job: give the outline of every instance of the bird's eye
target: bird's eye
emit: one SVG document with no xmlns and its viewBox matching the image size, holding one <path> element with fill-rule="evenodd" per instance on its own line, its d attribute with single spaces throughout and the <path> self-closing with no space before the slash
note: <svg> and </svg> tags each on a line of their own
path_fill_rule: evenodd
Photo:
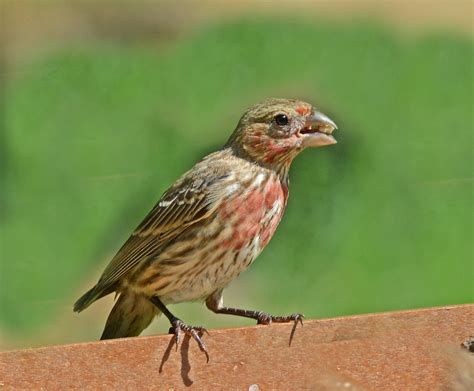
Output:
<svg viewBox="0 0 474 391">
<path fill-rule="evenodd" d="M 275 122 L 280 126 L 284 126 L 288 124 L 289 120 L 287 115 L 283 114 L 277 114 L 275 117 Z"/>
</svg>

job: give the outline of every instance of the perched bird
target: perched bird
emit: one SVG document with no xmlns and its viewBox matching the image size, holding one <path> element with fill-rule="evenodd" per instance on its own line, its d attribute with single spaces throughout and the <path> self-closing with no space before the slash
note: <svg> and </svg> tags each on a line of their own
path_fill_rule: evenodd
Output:
<svg viewBox="0 0 474 391">
<path fill-rule="evenodd" d="M 80 312 L 97 300 L 115 291 L 119 296 L 107 320 L 101 339 L 138 336 L 161 311 L 169 320 L 178 345 L 181 333 L 191 335 L 207 355 L 207 349 L 201 338 L 205 328 L 187 325 L 168 310 L 166 305 L 188 301 L 204 300 L 208 308 L 215 313 L 236 315 L 254 319 L 261 323 L 302 321 L 302 315 L 275 316 L 259 311 L 230 308 L 223 305 L 223 289 L 243 271 L 247 269 L 271 239 L 283 215 L 288 198 L 288 173 L 292 160 L 307 147 L 318 147 L 337 143 L 331 134 L 337 127 L 333 121 L 306 102 L 289 99 L 268 99 L 252 107 L 245 112 L 227 143 L 219 150 L 205 157 L 179 179 L 168 189 L 107 266 L 97 284 L 75 303 L 73 311 Z"/>
</svg>

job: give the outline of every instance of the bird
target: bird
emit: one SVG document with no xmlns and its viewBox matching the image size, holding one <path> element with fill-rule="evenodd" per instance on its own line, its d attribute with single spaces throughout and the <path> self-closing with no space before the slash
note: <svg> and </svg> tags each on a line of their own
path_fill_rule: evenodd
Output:
<svg viewBox="0 0 474 391">
<path fill-rule="evenodd" d="M 232 134 L 223 147 L 203 158 L 184 174 L 168 189 L 111 260 L 95 286 L 76 301 L 73 311 L 80 312 L 97 300 L 114 292 L 116 301 L 107 319 L 101 339 L 107 339 L 137 336 L 161 313 L 167 316 L 178 347 L 182 334 L 191 336 L 210 360 L 203 336 L 208 330 L 200 326 L 188 325 L 169 311 L 166 305 L 191 301 L 204 301 L 208 309 L 215 313 L 232 315 L 255 319 L 258 324 L 269 324 L 273 322 L 302 322 L 304 315 L 296 313 L 286 316 L 275 316 L 262 311 L 247 310 L 223 306 L 223 291 L 233 280 L 249 267 L 269 242 L 281 220 L 287 204 L 289 192 L 289 169 L 294 158 L 306 148 L 326 146 L 338 143 L 331 133 L 338 128 L 331 119 L 308 103 L 297 99 L 270 98 L 254 105 L 245 111 Z"/>
</svg>

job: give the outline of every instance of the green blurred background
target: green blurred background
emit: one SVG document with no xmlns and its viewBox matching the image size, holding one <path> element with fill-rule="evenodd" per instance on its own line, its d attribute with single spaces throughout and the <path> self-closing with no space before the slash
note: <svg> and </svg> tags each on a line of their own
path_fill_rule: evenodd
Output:
<svg viewBox="0 0 474 391">
<path fill-rule="evenodd" d="M 338 123 L 337 146 L 304 152 L 294 163 L 291 172 L 291 194 L 287 212 L 273 240 L 254 265 L 227 289 L 226 304 L 281 314 L 299 311 L 312 318 L 472 302 L 474 298 L 473 275 L 473 33 L 465 15 L 472 11 L 469 1 L 453 14 L 450 2 L 422 2 L 410 7 L 410 2 L 323 2 L 227 3 L 209 0 L 198 7 L 195 2 L 74 3 L 58 2 L 5 2 L 3 36 L 0 166 L 0 350 L 98 339 L 114 298 L 106 297 L 79 315 L 72 312 L 72 303 L 95 282 L 108 261 L 166 188 L 199 158 L 223 145 L 247 106 L 267 97 L 296 97 L 310 101 Z M 200 303 L 172 306 L 172 310 L 185 321 L 211 328 L 250 324 L 247 320 L 210 314 Z M 158 319 L 145 334 L 168 332 L 167 319 Z"/>
</svg>

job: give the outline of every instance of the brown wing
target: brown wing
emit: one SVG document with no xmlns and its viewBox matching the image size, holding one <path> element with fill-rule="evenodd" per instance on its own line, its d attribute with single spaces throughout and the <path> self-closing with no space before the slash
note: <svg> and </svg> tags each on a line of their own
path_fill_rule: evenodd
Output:
<svg viewBox="0 0 474 391">
<path fill-rule="evenodd" d="M 83 310 L 96 300 L 115 291 L 119 280 L 133 269 L 143 260 L 158 254 L 165 243 L 175 238 L 187 228 L 210 215 L 221 199 L 226 186 L 229 182 L 231 169 L 229 160 L 224 157 L 225 151 L 220 151 L 205 158 L 181 178 L 168 190 L 110 262 L 96 286 L 79 298 L 74 306 L 74 310 L 78 312 Z"/>
<path fill-rule="evenodd" d="M 168 190 L 114 257 L 106 268 L 98 284 L 103 289 L 113 284 L 135 267 L 140 261 L 158 253 L 163 244 L 175 238 L 188 227 L 205 218 L 211 213 L 216 203 L 215 193 L 219 191 L 220 186 L 215 185 L 224 179 L 226 175 L 211 178 L 213 179 L 184 177 Z"/>
</svg>

